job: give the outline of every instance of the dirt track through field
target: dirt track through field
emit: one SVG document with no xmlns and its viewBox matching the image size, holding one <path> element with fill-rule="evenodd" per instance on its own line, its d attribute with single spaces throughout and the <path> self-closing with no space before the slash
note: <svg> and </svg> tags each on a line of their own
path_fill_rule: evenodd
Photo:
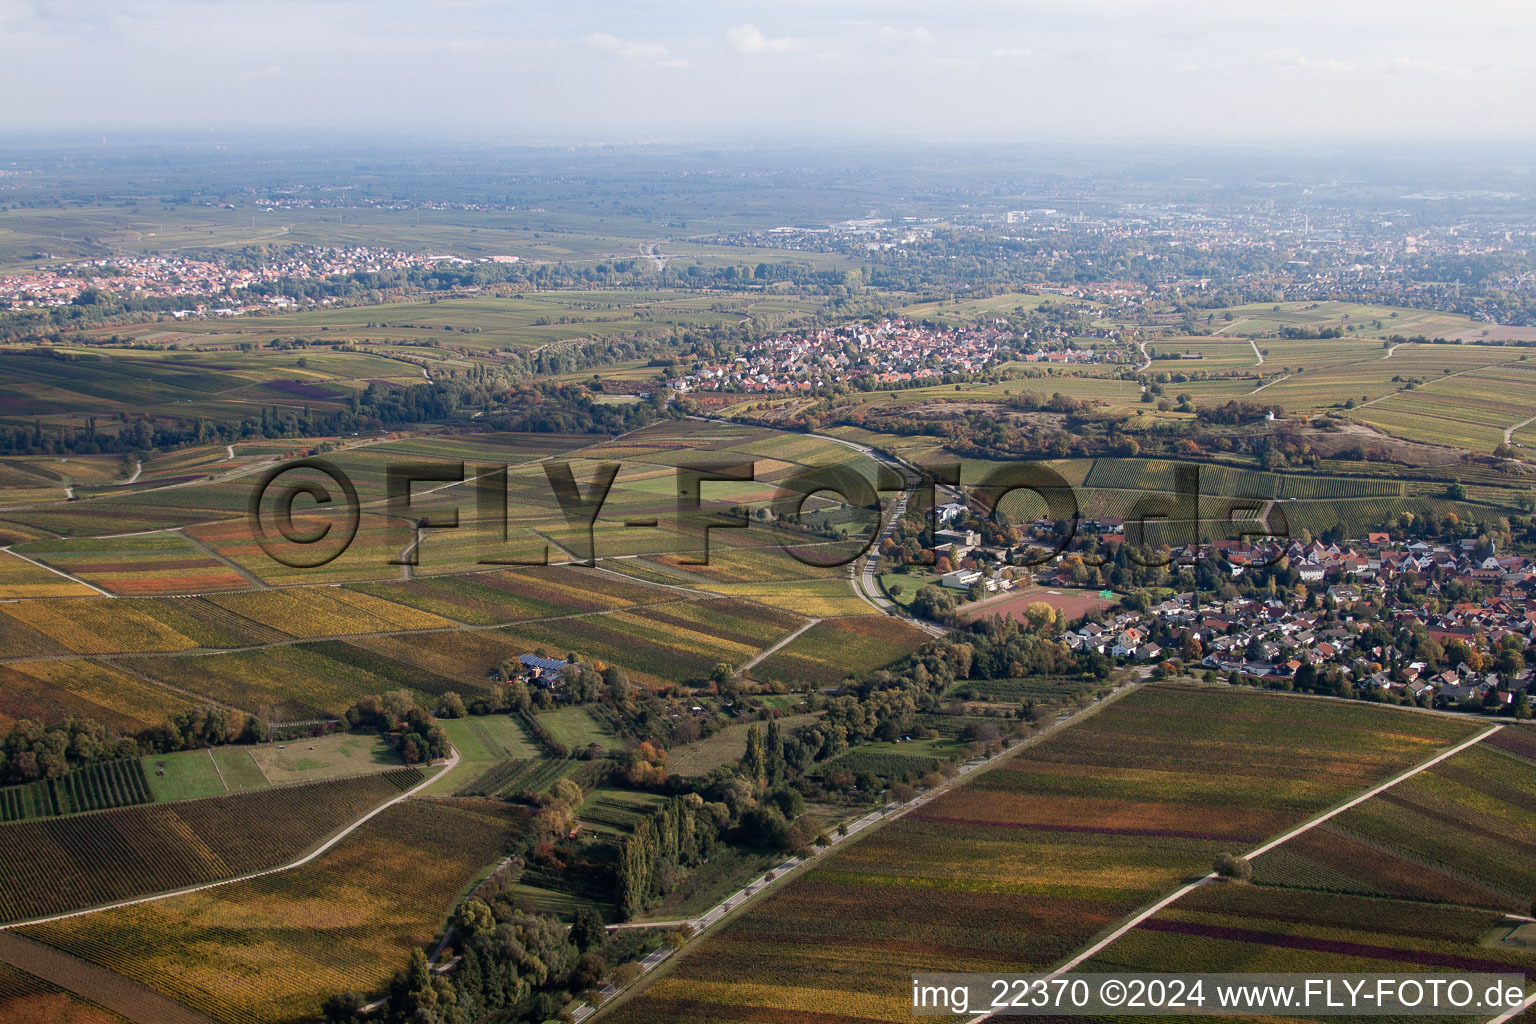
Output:
<svg viewBox="0 0 1536 1024">
<path fill-rule="evenodd" d="M 134 981 L 44 945 L 30 941 L 10 932 L 0 932 L 0 960 L 69 991 L 139 1024 L 212 1024 L 211 1020 Z"/>
</svg>

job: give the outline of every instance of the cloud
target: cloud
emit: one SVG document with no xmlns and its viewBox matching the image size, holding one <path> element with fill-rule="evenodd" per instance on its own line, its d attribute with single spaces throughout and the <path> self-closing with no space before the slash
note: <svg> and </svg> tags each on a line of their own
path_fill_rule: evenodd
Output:
<svg viewBox="0 0 1536 1024">
<path fill-rule="evenodd" d="M 889 46 L 918 47 L 925 48 L 933 45 L 936 41 L 934 37 L 926 28 L 921 26 L 911 29 L 900 29 L 887 25 L 880 29 L 877 35 L 878 42 L 882 45 Z"/>
<path fill-rule="evenodd" d="M 689 61 L 672 57 L 666 47 L 656 44 L 643 43 L 603 33 L 595 33 L 586 36 L 586 42 L 595 49 L 634 63 L 647 64 L 661 68 L 684 68 L 689 66 Z"/>
<path fill-rule="evenodd" d="M 283 75 L 284 69 L 280 66 L 270 66 L 260 69 L 248 70 L 242 73 L 240 77 L 245 80 L 259 80 L 276 78 Z"/>
<path fill-rule="evenodd" d="M 1357 63 L 1333 57 L 1311 57 L 1296 49 L 1271 51 L 1269 58 L 1279 65 L 1299 70 L 1341 74 L 1350 74 L 1360 69 Z"/>
<path fill-rule="evenodd" d="M 736 52 L 746 54 L 756 54 L 799 51 L 805 47 L 802 41 L 791 37 L 770 38 L 752 24 L 743 24 L 727 31 L 726 36 L 728 44 Z"/>
<path fill-rule="evenodd" d="M 991 56 L 996 59 L 1005 60 L 1032 60 L 1046 56 L 1043 52 L 1026 47 L 1001 47 L 993 50 Z"/>
<path fill-rule="evenodd" d="M 1400 56 L 1388 61 L 1386 69 L 1387 73 L 1400 77 L 1421 76 L 1448 76 L 1460 78 L 1470 78 L 1477 72 L 1473 67 L 1448 65 L 1424 59 Z"/>
</svg>

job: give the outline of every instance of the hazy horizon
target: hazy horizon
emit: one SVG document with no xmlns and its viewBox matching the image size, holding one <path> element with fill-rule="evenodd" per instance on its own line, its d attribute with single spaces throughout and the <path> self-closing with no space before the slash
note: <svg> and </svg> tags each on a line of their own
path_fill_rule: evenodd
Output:
<svg viewBox="0 0 1536 1024">
<path fill-rule="evenodd" d="M 1297 0 L 1284 8 L 1203 0 L 972 0 L 939 8 L 915 3 L 678 3 L 660 12 L 604 3 L 573 10 L 469 0 L 430 5 L 352 0 L 288 0 L 258 7 L 199 0 L 105 4 L 94 0 L 0 0 L 0 79 L 18 97 L 0 120 L 1 132 L 310 132 L 337 129 L 536 143 L 645 142 L 724 145 L 822 140 L 925 141 L 1318 142 L 1516 140 L 1536 138 L 1530 71 L 1522 51 L 1536 26 L 1536 7 L 1502 0 L 1473 0 L 1454 9 L 1417 2 Z"/>
</svg>

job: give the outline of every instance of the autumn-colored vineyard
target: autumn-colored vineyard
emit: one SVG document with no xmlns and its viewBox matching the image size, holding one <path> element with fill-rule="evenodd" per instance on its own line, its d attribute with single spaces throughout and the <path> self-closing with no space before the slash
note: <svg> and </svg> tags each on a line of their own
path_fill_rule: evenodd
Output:
<svg viewBox="0 0 1536 1024">
<path fill-rule="evenodd" d="M 413 949 L 425 945 L 437 935 L 456 897 L 476 872 L 497 859 L 509 830 L 503 821 L 436 802 L 410 801 L 387 809 L 314 862 L 297 869 L 210 890 L 25 929 L 26 936 L 112 970 L 159 991 L 224 1024 L 274 1024 L 316 1020 L 324 998 L 339 991 L 376 992 Z"/>
<path fill-rule="evenodd" d="M 88 1002 L 54 985 L 0 962 L 0 1019 L 10 1024 L 126 1024 L 125 1018 Z"/>
<path fill-rule="evenodd" d="M 140 760 L 132 759 L 88 766 L 55 779 L 40 780 L 31 784 L 0 789 L 0 823 L 150 803 L 153 799 Z"/>
<path fill-rule="evenodd" d="M 1221 851 L 1242 851 L 1469 734 L 1467 723 L 1380 708 L 1313 702 L 1256 692 L 1157 685 L 1141 689 L 840 852 L 703 941 L 671 974 L 613 1014 L 623 1024 L 764 1020 L 910 1020 L 908 978 L 916 971 L 1025 971 L 1059 963 L 1099 932 L 1208 866 Z"/>
<path fill-rule="evenodd" d="M 168 804 L 153 804 L 72 816 L 0 825 L 0 849 L 4 849 L 5 869 L 0 875 L 0 920 L 23 920 L 232 877 L 278 865 L 312 847 L 335 830 L 423 778 L 418 769 L 410 768 L 349 779 Z"/>
</svg>

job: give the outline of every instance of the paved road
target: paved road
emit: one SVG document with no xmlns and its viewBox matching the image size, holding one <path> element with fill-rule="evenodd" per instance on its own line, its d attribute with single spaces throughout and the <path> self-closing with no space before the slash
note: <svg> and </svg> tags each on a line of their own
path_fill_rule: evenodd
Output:
<svg viewBox="0 0 1536 1024">
<path fill-rule="evenodd" d="M 901 616 L 901 610 L 883 594 L 876 578 L 876 570 L 879 559 L 879 548 L 882 541 L 893 535 L 897 521 L 905 514 L 917 481 L 916 473 L 898 459 L 887 455 L 874 448 L 834 436 L 812 432 L 812 436 L 848 447 L 895 471 L 909 484 L 900 494 L 884 520 L 884 524 L 865 555 L 850 566 L 850 576 L 855 592 L 864 600 L 882 613 L 893 616 Z M 949 632 L 949 628 L 939 623 L 914 617 L 909 620 L 919 628 L 933 636 L 941 636 Z"/>
<path fill-rule="evenodd" d="M 1073 712 L 1061 714 L 1055 722 L 1042 728 L 1024 743 L 1008 747 L 989 757 L 976 758 L 961 766 L 956 777 L 918 795 L 906 803 L 892 802 L 847 824 L 846 835 L 840 831 L 829 834 L 830 845 L 817 850 L 805 858 L 790 857 L 721 901 L 700 916 L 682 921 L 647 922 L 641 921 L 610 925 L 610 930 L 630 928 L 692 926 L 695 935 L 714 926 L 771 886 L 794 874 L 879 823 L 898 818 L 942 795 L 977 770 L 1017 753 L 1026 745 L 1031 745 L 1138 684 L 1128 683 L 1117 687 L 1107 696 Z M 640 961 L 641 977 L 671 957 L 673 950 L 663 947 Z M 598 1011 L 590 1004 L 583 1003 L 573 1009 L 572 1020 L 579 1023 Z M 621 991 L 616 984 L 609 984 L 600 992 L 600 1004 L 605 1004 Z"/>
<path fill-rule="evenodd" d="M 877 536 L 864 556 L 850 564 L 850 580 L 856 594 L 877 610 L 890 616 L 902 616 L 901 610 L 883 594 L 875 577 L 875 570 L 878 563 L 880 542 L 893 534 L 896 523 L 906 511 L 911 496 L 919 478 L 914 470 L 899 459 L 885 454 L 872 447 L 843 438 L 810 431 L 808 435 L 852 449 L 891 469 L 901 476 L 908 486 L 901 492 Z M 949 628 L 939 623 L 913 617 L 908 620 L 932 636 L 942 636 L 949 632 Z M 694 415 L 691 419 L 707 422 L 728 423 L 733 421 Z"/>
<path fill-rule="evenodd" d="M 67 572 L 32 558 L 19 552 L 13 550 L 10 545 L 0 547 L 0 551 L 8 552 L 14 556 L 87 588 L 105 597 L 114 598 L 118 596 Z"/>
<path fill-rule="evenodd" d="M 1346 811 L 1482 741 L 1500 730 L 1504 726 L 1494 726 L 1422 763 L 1395 776 L 1325 813 L 1254 849 L 1245 855 L 1250 860 L 1324 823 Z M 1071 971 L 1094 956 L 1146 920 L 1196 889 L 1217 880 L 1219 876 L 1213 872 L 1182 887 L 1136 914 L 1102 939 L 1080 952 L 1048 975 L 1047 979 L 1054 979 Z M 973 1018 L 965 1024 L 978 1024 L 994 1016 L 988 1012 Z"/>
<path fill-rule="evenodd" d="M 385 810 L 415 795 L 455 768 L 460 762 L 460 753 L 455 749 L 441 771 L 395 797 L 377 806 L 345 827 L 308 854 L 280 866 L 222 880 L 80 910 L 22 921 L 0 923 L 0 932 L 94 914 L 121 908 L 155 902 L 290 871 L 309 864 L 327 852 L 367 822 Z"/>
<path fill-rule="evenodd" d="M 822 620 L 813 616 L 801 627 L 783 638 L 741 666 L 737 674 L 743 676 L 747 674 L 752 668 L 788 644 Z"/>
</svg>

